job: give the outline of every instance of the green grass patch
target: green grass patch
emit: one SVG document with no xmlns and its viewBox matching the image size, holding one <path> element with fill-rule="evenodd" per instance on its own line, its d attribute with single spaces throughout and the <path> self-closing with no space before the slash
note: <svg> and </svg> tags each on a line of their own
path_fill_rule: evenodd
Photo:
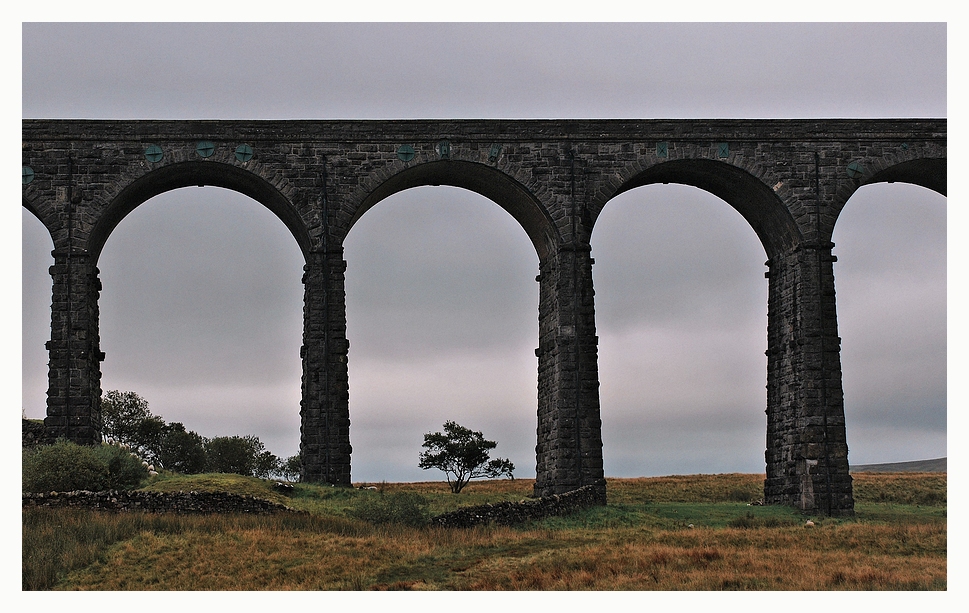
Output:
<svg viewBox="0 0 969 613">
<path fill-rule="evenodd" d="M 922 523 L 947 523 L 947 507 L 914 505 L 887 503 L 855 502 L 855 521 L 861 521 L 881 523 L 915 522 Z"/>
</svg>

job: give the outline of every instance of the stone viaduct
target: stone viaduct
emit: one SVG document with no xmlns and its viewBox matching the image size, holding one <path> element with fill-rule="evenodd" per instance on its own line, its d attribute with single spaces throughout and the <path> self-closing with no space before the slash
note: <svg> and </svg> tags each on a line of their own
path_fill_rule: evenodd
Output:
<svg viewBox="0 0 969 613">
<path fill-rule="evenodd" d="M 403 121 L 148 121 L 23 120 L 23 205 L 47 227 L 54 245 L 47 427 L 54 434 L 88 444 L 101 438 L 99 315 L 98 255 L 115 227 L 131 211 L 156 194 L 187 186 L 216 185 L 246 194 L 270 209 L 290 230 L 305 257 L 301 422 L 302 479 L 306 481 L 349 485 L 351 459 L 343 243 L 356 221 L 379 201 L 401 190 L 423 185 L 450 185 L 477 192 L 503 207 L 521 224 L 538 254 L 540 291 L 537 383 L 536 495 L 549 495 L 596 483 L 605 501 L 590 237 L 598 215 L 613 196 L 642 185 L 662 182 L 692 185 L 715 194 L 743 215 L 763 244 L 769 281 L 766 396 L 767 427 L 765 501 L 849 516 L 854 506 L 848 466 L 831 236 L 840 211 L 855 190 L 869 182 L 910 182 L 946 194 L 946 120 L 942 119 L 836 120 L 425 120 Z"/>
</svg>

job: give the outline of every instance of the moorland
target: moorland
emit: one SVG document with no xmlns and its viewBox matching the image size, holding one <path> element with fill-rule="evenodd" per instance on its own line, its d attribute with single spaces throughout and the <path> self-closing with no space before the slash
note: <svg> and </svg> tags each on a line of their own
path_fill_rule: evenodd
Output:
<svg viewBox="0 0 969 613">
<path fill-rule="evenodd" d="M 275 490 L 272 481 L 227 474 L 158 475 L 144 489 L 156 491 L 228 491 L 272 500 L 303 512 L 268 515 L 183 515 L 60 509 L 23 509 L 23 590 L 947 590 L 947 502 L 945 473 L 855 473 L 856 516 L 852 518 L 830 518 L 785 507 L 759 505 L 764 475 L 751 474 L 695 475 L 607 480 L 608 504 L 563 517 L 553 517 L 513 527 L 489 525 L 465 530 L 427 526 L 427 517 L 463 506 L 524 499 L 533 491 L 531 479 L 474 482 L 460 494 L 451 494 L 445 482 L 356 484 L 352 489 L 298 483 L 288 495 Z"/>
</svg>

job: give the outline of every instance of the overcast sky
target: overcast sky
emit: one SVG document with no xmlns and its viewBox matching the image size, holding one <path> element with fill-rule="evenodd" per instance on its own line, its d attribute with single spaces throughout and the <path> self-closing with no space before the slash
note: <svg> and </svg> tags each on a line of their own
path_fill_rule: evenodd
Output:
<svg viewBox="0 0 969 613">
<path fill-rule="evenodd" d="M 702 118 L 947 117 L 945 24 L 23 24 L 22 117 L 27 118 L 165 119 L 578 118 Z M 451 418 L 498 441 L 496 454 L 513 460 L 521 477 L 535 476 L 538 259 L 525 233 L 503 209 L 481 196 L 452 187 L 424 187 L 401 192 L 368 211 L 345 241 L 353 481 L 437 480 L 444 475 L 416 467 L 423 435 Z M 766 431 L 766 256 L 752 229 L 729 204 L 688 186 L 658 185 L 631 190 L 607 204 L 592 236 L 606 476 L 614 477 L 717 472 L 763 472 Z M 242 195 L 210 187 L 178 190 L 151 199 L 125 218 L 108 240 L 100 260 L 103 389 L 133 390 L 147 399 L 154 413 L 207 436 L 254 434 L 282 458 L 298 452 L 303 259 L 293 237 L 267 209 Z M 894 184 L 864 187 L 848 202 L 834 235 L 849 457 L 852 464 L 946 457 L 946 198 L 919 187 Z M 23 409 L 29 417 L 44 417 L 49 329 L 51 242 L 40 222 L 23 211 Z"/>
</svg>

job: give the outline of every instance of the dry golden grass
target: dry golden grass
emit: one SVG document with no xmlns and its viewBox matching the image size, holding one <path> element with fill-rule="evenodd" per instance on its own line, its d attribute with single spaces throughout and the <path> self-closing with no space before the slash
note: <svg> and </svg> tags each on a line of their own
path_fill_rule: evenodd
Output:
<svg viewBox="0 0 969 613">
<path fill-rule="evenodd" d="M 862 502 L 888 502 L 900 504 L 925 505 L 944 505 L 947 501 L 946 473 L 854 473 L 853 478 L 853 489 L 855 500 Z"/>
<path fill-rule="evenodd" d="M 834 526 L 757 529 L 701 529 L 653 532 L 633 528 L 606 531 L 582 530 L 572 533 L 485 527 L 470 531 L 385 529 L 354 535 L 252 526 L 231 527 L 216 531 L 201 525 L 176 534 L 143 532 L 115 547 L 104 560 L 71 575 L 59 589 L 132 590 L 347 590 L 370 589 L 522 590 L 711 590 L 734 589 L 785 590 L 866 589 L 887 590 L 946 589 L 946 526 L 876 526 L 855 524 Z"/>
<path fill-rule="evenodd" d="M 855 521 L 815 517 L 815 527 L 804 526 L 805 517 L 790 509 L 751 506 L 733 501 L 762 486 L 763 475 L 710 475 L 644 479 L 609 480 L 609 504 L 568 518 L 555 518 L 518 528 L 488 526 L 469 530 L 372 525 L 340 514 L 341 505 L 372 492 L 322 491 L 314 504 L 335 504 L 336 511 L 286 516 L 144 516 L 132 524 L 132 515 L 69 511 L 25 511 L 25 578 L 28 549 L 39 548 L 43 538 L 57 538 L 57 527 L 67 525 L 80 532 L 99 524 L 107 542 L 52 580 L 50 588 L 66 590 L 942 590 L 947 588 L 947 537 L 944 505 L 921 509 L 892 503 L 867 503 Z M 437 507 L 525 497 L 531 490 L 531 480 L 473 482 L 467 494 L 451 495 L 444 484 L 379 484 L 386 492 L 405 491 L 421 493 Z M 893 498 L 901 480 L 888 476 L 862 478 L 875 497 Z M 46 535 L 31 541 L 27 532 Z"/>
</svg>

